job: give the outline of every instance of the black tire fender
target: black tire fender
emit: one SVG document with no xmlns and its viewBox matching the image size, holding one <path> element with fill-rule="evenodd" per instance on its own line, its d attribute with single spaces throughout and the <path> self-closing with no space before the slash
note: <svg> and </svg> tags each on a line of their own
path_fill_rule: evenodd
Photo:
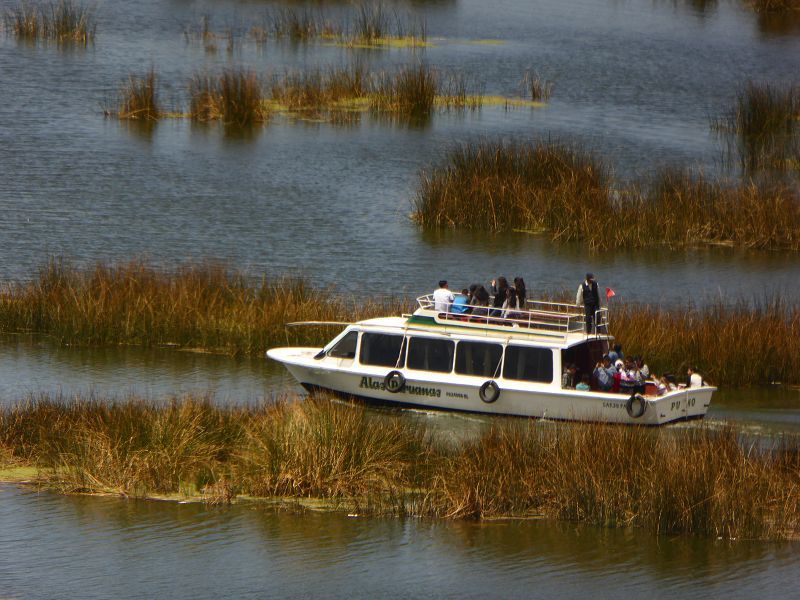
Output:
<svg viewBox="0 0 800 600">
<path fill-rule="evenodd" d="M 639 394 L 632 394 L 627 401 L 625 406 L 627 412 L 630 417 L 636 419 L 641 417 L 646 412 L 647 406 L 646 398 Z"/>
<path fill-rule="evenodd" d="M 479 390 L 480 399 L 484 402 L 488 404 L 494 403 L 500 396 L 501 391 L 497 383 L 493 380 L 488 380 L 482 384 Z"/>
<path fill-rule="evenodd" d="M 402 391 L 406 384 L 406 380 L 403 374 L 397 370 L 392 370 L 384 378 L 384 388 L 391 393 L 398 393 Z"/>
</svg>

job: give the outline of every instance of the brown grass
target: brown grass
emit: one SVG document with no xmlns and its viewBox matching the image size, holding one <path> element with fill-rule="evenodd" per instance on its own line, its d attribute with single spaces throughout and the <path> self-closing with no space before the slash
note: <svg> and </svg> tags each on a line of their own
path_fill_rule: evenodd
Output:
<svg viewBox="0 0 800 600">
<path fill-rule="evenodd" d="M 733 428 L 650 429 L 579 424 L 557 426 L 526 420 L 496 420 L 474 438 L 447 442 L 403 416 L 369 411 L 359 405 L 337 405 L 322 397 L 303 401 L 286 399 L 269 406 L 223 408 L 192 398 L 160 404 L 132 401 L 116 403 L 76 399 L 67 404 L 47 399 L 0 410 L 0 448 L 10 462 L 39 469 L 38 483 L 66 492 L 103 492 L 139 496 L 158 494 L 200 496 L 210 503 L 231 501 L 240 496 L 326 499 L 335 505 L 367 512 L 451 518 L 544 517 L 615 527 L 634 526 L 660 533 L 690 533 L 713 537 L 779 539 L 796 537 L 800 531 L 800 439 L 784 438 L 757 446 Z"/>
<path fill-rule="evenodd" d="M 422 173 L 414 201 L 416 222 L 425 229 L 448 228 L 496 231 L 521 230 L 548 234 L 554 241 L 580 241 L 593 248 L 640 247 L 662 245 L 674 248 L 712 243 L 756 248 L 800 250 L 800 195 L 795 187 L 778 181 L 734 184 L 709 180 L 701 175 L 679 170 L 669 170 L 658 173 L 650 180 L 633 186 L 616 185 L 609 175 L 609 170 L 597 157 L 577 147 L 549 141 L 530 145 L 485 142 L 464 145 L 451 151 L 442 165 Z"/>
<path fill-rule="evenodd" d="M 305 328 L 285 329 L 285 323 L 306 320 L 327 320 L 338 321 L 397 312 L 402 308 L 398 302 L 360 302 L 313 288 L 300 279 L 277 278 L 254 281 L 215 265 L 197 265 L 170 272 L 160 272 L 139 262 L 81 270 L 54 261 L 47 266 L 33 283 L 6 288 L 0 297 L 0 328 L 4 331 L 30 331 L 49 334 L 67 345 L 173 345 L 239 354 L 262 355 L 267 348 L 284 343 L 316 344 L 331 331 Z"/>
<path fill-rule="evenodd" d="M 33 332 L 49 335 L 64 344 L 76 346 L 100 346 L 128 344 L 147 346 L 168 345 L 234 354 L 262 355 L 268 348 L 280 345 L 323 346 L 336 332 L 329 327 L 285 328 L 287 322 L 310 320 L 351 322 L 368 317 L 394 315 L 413 310 L 413 303 L 403 298 L 377 299 L 365 302 L 309 286 L 303 280 L 282 278 L 254 280 L 216 265 L 201 264 L 163 273 L 140 262 L 80 270 L 54 260 L 30 283 L 6 287 L 0 294 L 0 332 Z M 612 332 L 630 354 L 643 354 L 655 372 L 683 373 L 689 365 L 698 365 L 706 378 L 717 385 L 743 386 L 777 382 L 800 384 L 800 304 L 775 297 L 758 302 L 664 307 L 614 301 L 611 314 Z"/>
<path fill-rule="evenodd" d="M 228 125 L 246 127 L 268 120 L 269 113 L 263 101 L 261 85 L 254 72 L 239 70 L 227 70 L 218 75 L 196 75 L 190 82 L 190 111 L 192 119 L 201 122 L 219 120 Z"/>
<path fill-rule="evenodd" d="M 4 21 L 6 29 L 14 34 L 18 39 L 37 40 L 50 40 L 62 43 L 74 43 L 86 45 L 94 41 L 96 24 L 92 8 L 75 3 L 70 0 L 61 0 L 57 2 L 44 2 L 36 3 L 22 2 L 15 7 L 8 9 L 4 14 Z"/>
<path fill-rule="evenodd" d="M 162 113 L 158 96 L 158 79 L 155 71 L 152 67 L 143 77 L 131 75 L 120 91 L 120 100 L 116 109 L 106 109 L 106 115 L 114 115 L 121 119 L 156 121 L 161 117 Z"/>
</svg>

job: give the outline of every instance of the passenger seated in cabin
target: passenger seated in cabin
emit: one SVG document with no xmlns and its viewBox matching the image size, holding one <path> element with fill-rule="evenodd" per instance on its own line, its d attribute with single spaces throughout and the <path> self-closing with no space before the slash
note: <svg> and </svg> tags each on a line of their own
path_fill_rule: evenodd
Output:
<svg viewBox="0 0 800 600">
<path fill-rule="evenodd" d="M 612 365 L 609 355 L 604 355 L 601 362 L 597 363 L 594 371 L 594 375 L 598 387 L 601 391 L 610 392 L 614 386 L 614 378 L 617 373 L 617 369 Z"/>
<path fill-rule="evenodd" d="M 576 390 L 583 391 L 591 391 L 590 377 L 588 373 L 584 373 L 581 379 L 581 382 L 576 385 Z"/>
<path fill-rule="evenodd" d="M 490 312 L 490 316 L 501 317 L 503 313 L 502 309 L 507 297 L 509 287 L 506 278 L 501 276 L 496 279 L 491 281 L 491 290 L 494 297 L 492 305 L 495 309 Z"/>
<path fill-rule="evenodd" d="M 650 370 L 648 366 L 644 361 L 643 357 L 639 356 L 640 357 L 636 357 L 636 364 L 642 376 L 645 381 L 650 378 Z"/>
<path fill-rule="evenodd" d="M 660 378 L 656 378 L 658 383 L 657 384 L 657 394 L 660 396 L 678 389 L 674 382 L 674 377 L 669 374 L 663 374 Z"/>
<path fill-rule="evenodd" d="M 574 364 L 568 363 L 564 368 L 562 375 L 562 388 L 569 389 L 575 389 L 575 381 L 576 367 Z"/>
<path fill-rule="evenodd" d="M 448 282 L 445 280 L 440 280 L 438 289 L 435 290 L 433 294 L 434 306 L 434 310 L 438 312 L 448 312 L 450 307 L 454 300 L 454 296 L 448 288 Z"/>
<path fill-rule="evenodd" d="M 620 393 L 630 395 L 634 394 L 637 386 L 637 372 L 631 359 L 625 359 L 623 368 L 620 371 Z"/>
<path fill-rule="evenodd" d="M 688 388 L 697 388 L 705 386 L 706 384 L 701 374 L 698 372 L 696 367 L 693 366 L 688 368 L 687 372 L 688 378 Z"/>
<path fill-rule="evenodd" d="M 646 392 L 646 378 L 641 368 L 642 362 L 641 358 L 637 356 L 630 360 L 635 381 L 634 393 L 644 395 Z M 649 368 L 647 374 L 649 377 Z"/>
<path fill-rule="evenodd" d="M 467 288 L 462 289 L 461 293 L 456 295 L 455 296 L 453 303 L 451 307 L 451 312 L 454 314 L 466 314 L 469 310 L 468 306 L 469 298 L 469 292 Z"/>
<path fill-rule="evenodd" d="M 608 355 L 611 361 L 612 365 L 616 363 L 616 361 L 620 359 L 624 359 L 624 355 L 622 350 L 622 346 L 619 344 L 615 344 L 613 348 Z"/>
</svg>

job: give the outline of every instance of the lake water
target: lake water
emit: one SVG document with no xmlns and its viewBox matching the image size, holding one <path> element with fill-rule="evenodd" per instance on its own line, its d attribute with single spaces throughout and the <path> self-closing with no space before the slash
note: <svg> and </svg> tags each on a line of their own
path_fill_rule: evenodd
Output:
<svg viewBox="0 0 800 600">
<path fill-rule="evenodd" d="M 318 283 L 364 294 L 426 293 L 443 276 L 456 286 L 498 275 L 524 276 L 532 294 L 574 287 L 588 268 L 624 299 L 674 303 L 785 293 L 795 298 L 800 267 L 797 254 L 716 248 L 595 253 L 578 245 L 555 245 L 538 236 L 420 232 L 408 218 L 420 170 L 436 164 L 453 144 L 480 139 L 530 140 L 545 137 L 579 141 L 606 157 L 620 178 L 637 178 L 665 165 L 687 164 L 725 175 L 720 142 L 709 127 L 709 117 L 726 112 L 745 80 L 791 82 L 800 72 L 800 20 L 759 17 L 736 2 L 661 0 L 496 1 L 468 0 L 397 1 L 389 6 L 425 18 L 433 46 L 419 53 L 400 49 L 359 51 L 322 44 L 242 43 L 229 54 L 222 40 L 216 53 L 183 39 L 183 29 L 210 13 L 216 29 L 241 28 L 278 4 L 267 0 L 100 0 L 96 44 L 82 50 L 19 43 L 9 35 L 0 36 L 0 282 L 26 281 L 52 256 L 65 256 L 80 265 L 142 257 L 163 268 L 213 258 L 250 273 L 297 273 Z M 43 494 L 0 485 L 0 597 L 216 597 L 225 596 L 414 597 L 589 597 L 789 597 L 800 584 L 796 545 L 679 537 L 542 522 L 458 523 L 352 518 L 339 514 L 296 514 L 243 506 L 224 508 Z M 422 60 L 445 72 L 461 72 L 478 80 L 488 94 L 517 95 L 524 72 L 532 68 L 556 84 L 547 108 L 505 110 L 496 106 L 465 114 L 436 114 L 424 125 L 406 126 L 364 117 L 348 126 L 275 120 L 248 135 L 175 120 L 144 128 L 103 118 L 101 106 L 128 76 L 155 66 L 162 78 L 162 99 L 172 107 L 186 103 L 186 83 L 195 72 L 245 65 L 265 77 L 289 69 L 345 65 L 356 58 L 377 71 Z M 206 393 L 222 404 L 257 402 L 297 389 L 281 368 L 262 359 L 235 359 L 167 350 L 59 348 L 46 340 L 7 336 L 0 341 L 0 402 L 6 404 L 41 395 L 157 398 Z M 714 426 L 730 418 L 755 435 L 800 431 L 800 392 L 781 390 L 720 391 L 706 420 Z M 458 432 L 481 427 L 484 420 L 467 416 L 418 413 L 439 429 Z M 336 20 L 351 11 L 347 2 L 312 3 Z"/>
<path fill-rule="evenodd" d="M 98 34 L 93 47 L 61 51 L 52 46 L 20 44 L 8 34 L 0 38 L 0 280 L 29 279 L 51 255 L 68 256 L 80 265 L 142 257 L 163 266 L 216 258 L 253 274 L 291 272 L 356 291 L 425 293 L 443 276 L 458 286 L 500 275 L 524 276 L 532 293 L 573 288 L 589 268 L 625 299 L 674 301 L 736 296 L 750 298 L 794 288 L 800 269 L 795 254 L 710 248 L 673 252 L 655 250 L 596 254 L 578 245 L 556 246 L 534 235 L 422 234 L 408 218 L 419 170 L 437 163 L 453 144 L 475 139 L 536 139 L 547 137 L 579 141 L 606 157 L 620 177 L 635 177 L 670 164 L 691 164 L 713 172 L 719 168 L 721 144 L 709 127 L 709 117 L 726 112 L 745 80 L 791 81 L 800 66 L 800 34 L 775 28 L 734 2 L 692 2 L 651 0 L 554 2 L 458 0 L 391 4 L 401 15 L 408 11 L 425 19 L 433 46 L 417 53 L 406 49 L 357 51 L 323 44 L 242 43 L 230 54 L 222 41 L 216 53 L 184 40 L 182 31 L 209 14 L 216 29 L 244 28 L 276 4 L 265 0 L 220 2 L 144 0 L 136 3 L 108 0 L 97 4 Z M 518 95 L 524 71 L 533 68 L 556 85 L 547 108 L 507 110 L 488 106 L 475 113 L 434 115 L 426 126 L 408 127 L 364 117 L 353 127 L 277 120 L 249 135 L 232 135 L 219 126 L 198 126 L 171 119 L 147 129 L 102 117 L 101 106 L 128 76 L 156 67 L 162 79 L 162 99 L 171 106 L 185 106 L 187 82 L 197 72 L 245 65 L 264 77 L 287 70 L 343 65 L 357 59 L 376 71 L 423 60 L 443 72 L 462 72 L 481 81 L 487 94 Z M 333 20 L 349 12 L 348 3 L 321 4 Z"/>
</svg>

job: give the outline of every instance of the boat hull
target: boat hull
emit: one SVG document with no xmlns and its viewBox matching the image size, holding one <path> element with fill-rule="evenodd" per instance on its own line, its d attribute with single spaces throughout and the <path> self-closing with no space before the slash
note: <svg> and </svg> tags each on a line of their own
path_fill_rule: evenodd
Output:
<svg viewBox="0 0 800 600">
<path fill-rule="evenodd" d="M 480 388 L 488 379 L 447 374 L 422 373 L 407 369 L 397 369 L 404 375 L 405 384 L 400 391 L 392 392 L 384 386 L 384 378 L 392 369 L 360 366 L 356 371 L 351 365 L 335 366 L 315 361 L 313 357 L 319 349 L 281 348 L 268 351 L 268 356 L 284 364 L 295 379 L 307 389 L 320 389 L 377 403 L 489 414 L 531 417 L 573 421 L 588 421 L 625 424 L 658 425 L 685 420 L 705 417 L 715 387 L 682 389 L 662 396 L 646 396 L 644 413 L 638 417 L 631 416 L 626 407 L 628 395 L 562 389 L 551 384 L 541 384 L 495 379 L 501 393 L 494 402 L 488 403 L 481 399 Z"/>
</svg>

